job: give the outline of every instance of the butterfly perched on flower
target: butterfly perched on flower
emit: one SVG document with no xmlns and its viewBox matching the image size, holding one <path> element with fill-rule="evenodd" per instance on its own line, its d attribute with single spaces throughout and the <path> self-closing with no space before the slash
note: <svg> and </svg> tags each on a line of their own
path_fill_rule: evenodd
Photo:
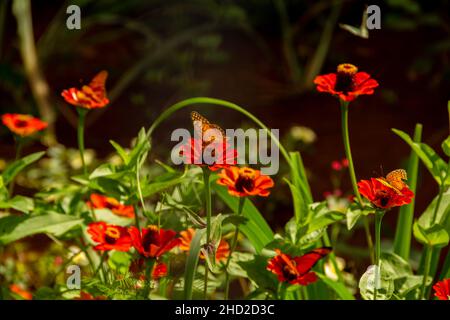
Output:
<svg viewBox="0 0 450 320">
<path fill-rule="evenodd" d="M 205 146 L 213 142 L 221 142 L 217 139 L 221 137 L 224 141 L 226 137 L 225 132 L 219 125 L 211 123 L 211 122 L 197 112 L 192 110 L 191 115 L 191 119 L 193 123 L 194 129 L 203 139 Z"/>
<path fill-rule="evenodd" d="M 87 109 L 101 108 L 106 106 L 109 102 L 109 100 L 106 96 L 106 91 L 105 86 L 106 80 L 108 76 L 108 72 L 104 70 L 96 75 L 91 81 L 88 85 L 83 85 L 81 89 L 75 88 L 71 88 L 64 90 L 61 94 L 66 101 L 70 104 Z"/>
<path fill-rule="evenodd" d="M 407 172 L 403 169 L 397 169 L 392 171 L 386 175 L 386 178 L 377 178 L 377 180 L 381 182 L 384 185 L 390 187 L 394 190 L 399 194 L 401 194 L 401 190 L 406 186 L 407 186 L 405 182 L 402 180 L 407 180 Z"/>
<path fill-rule="evenodd" d="M 313 272 L 311 270 L 319 260 L 325 257 L 331 252 L 331 248 L 327 247 L 323 247 L 321 248 L 317 248 L 301 256 L 296 257 L 292 257 L 284 253 L 277 249 L 275 251 L 277 255 L 268 262 L 267 270 L 268 270 L 277 275 L 280 282 L 288 282 L 291 284 L 307 285 L 316 281 L 317 281 L 317 275 Z"/>
</svg>

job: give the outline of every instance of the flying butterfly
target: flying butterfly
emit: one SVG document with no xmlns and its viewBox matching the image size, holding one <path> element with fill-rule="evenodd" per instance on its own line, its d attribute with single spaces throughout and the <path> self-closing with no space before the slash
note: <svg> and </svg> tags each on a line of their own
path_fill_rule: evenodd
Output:
<svg viewBox="0 0 450 320">
<path fill-rule="evenodd" d="M 71 88 L 62 92 L 62 96 L 66 99 L 66 101 L 74 105 L 89 109 L 95 108 L 99 108 L 103 107 L 109 103 L 109 101 L 106 95 L 105 83 L 108 76 L 108 72 L 104 70 L 96 75 L 91 81 L 88 85 L 83 85 L 81 89 Z"/>
<path fill-rule="evenodd" d="M 399 194 L 401 194 L 401 190 L 408 185 L 403 181 L 407 179 L 407 172 L 403 169 L 397 169 L 392 171 L 386 175 L 386 178 L 377 178 L 378 182 L 379 181 L 386 186 L 390 187 L 394 190 Z"/>
<path fill-rule="evenodd" d="M 214 130 L 213 133 L 209 132 L 207 137 L 205 137 L 205 133 L 210 129 L 214 129 L 220 132 L 222 139 L 226 139 L 225 131 L 218 125 L 210 122 L 204 117 L 197 112 L 192 110 L 191 115 L 191 119 L 193 123 L 194 127 L 194 131 L 195 130 L 201 135 L 204 140 L 206 145 L 207 145 L 216 140 L 219 137 L 214 135 Z"/>
</svg>

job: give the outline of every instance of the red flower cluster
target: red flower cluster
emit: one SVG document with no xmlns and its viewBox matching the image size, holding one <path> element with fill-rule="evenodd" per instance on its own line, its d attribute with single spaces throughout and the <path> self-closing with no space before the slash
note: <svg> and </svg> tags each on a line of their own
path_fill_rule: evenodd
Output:
<svg viewBox="0 0 450 320">
<path fill-rule="evenodd" d="M 435 292 L 435 296 L 440 300 L 450 300 L 450 278 L 449 278 L 436 283 L 433 287 L 433 288 Z"/>
<path fill-rule="evenodd" d="M 269 189 L 274 186 L 273 180 L 268 176 L 262 175 L 260 171 L 245 167 L 240 168 L 233 166 L 222 170 L 217 181 L 218 185 L 223 185 L 228 187 L 228 191 L 231 195 L 240 197 L 257 195 L 267 197 L 270 193 Z"/>
<path fill-rule="evenodd" d="M 344 158 L 345 159 L 339 160 L 341 161 L 337 160 L 332 161 L 331 166 L 331 168 L 335 171 L 340 171 L 348 167 L 349 164 L 348 159 Z"/>
<path fill-rule="evenodd" d="M 124 205 L 114 198 L 101 195 L 102 194 L 93 193 L 90 197 L 90 201 L 87 202 L 88 207 L 95 209 L 108 209 L 115 214 L 119 216 L 130 218 L 134 218 L 135 214 L 133 206 L 129 205 Z"/>
<path fill-rule="evenodd" d="M 287 282 L 291 284 L 297 284 L 305 286 L 314 282 L 317 281 L 317 275 L 313 272 L 311 270 L 318 261 L 330 253 L 332 249 L 324 247 L 313 250 L 300 257 L 292 257 L 283 253 L 279 249 L 275 250 L 277 255 L 268 262 L 267 270 L 277 275 L 280 282 Z"/>
<path fill-rule="evenodd" d="M 320 75 L 315 78 L 314 82 L 317 86 L 317 90 L 321 92 L 327 92 L 333 95 L 338 96 L 341 100 L 349 102 L 354 100 L 360 95 L 368 94 L 367 95 L 373 94 L 374 90 L 378 85 L 377 81 L 371 78 L 369 74 L 365 72 L 359 72 L 357 67 L 348 63 L 338 65 L 337 72 L 324 75 Z"/>
<path fill-rule="evenodd" d="M 390 209 L 393 207 L 409 204 L 414 196 L 414 194 L 405 183 L 402 189 L 396 188 L 385 181 L 384 178 L 372 178 L 369 180 L 361 180 L 358 184 L 359 192 L 367 199 L 376 207 L 382 209 Z"/>
<path fill-rule="evenodd" d="M 47 123 L 41 120 L 30 115 L 18 114 L 3 114 L 2 117 L 2 121 L 5 126 L 14 133 L 22 137 L 26 137 L 32 135 L 37 132 L 45 129 L 48 125 Z"/>
<path fill-rule="evenodd" d="M 213 141 L 206 144 L 202 139 L 191 138 L 188 144 L 181 146 L 179 154 L 183 159 L 183 164 L 193 164 L 201 166 L 208 166 L 211 171 L 216 171 L 221 168 L 226 168 L 237 163 L 237 151 L 231 148 L 230 144 L 226 140 L 220 141 Z M 211 156 L 212 163 L 204 159 L 206 155 Z"/>
</svg>

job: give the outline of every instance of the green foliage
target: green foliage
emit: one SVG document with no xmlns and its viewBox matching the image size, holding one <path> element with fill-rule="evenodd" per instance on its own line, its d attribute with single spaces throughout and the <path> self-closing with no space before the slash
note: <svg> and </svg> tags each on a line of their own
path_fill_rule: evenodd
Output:
<svg viewBox="0 0 450 320">
<path fill-rule="evenodd" d="M 4 185 L 8 185 L 15 177 L 15 176 L 28 166 L 42 158 L 45 154 L 45 152 L 37 152 L 32 154 L 31 154 L 15 161 L 8 165 L 4 171 L 2 172 L 3 182 Z"/>
</svg>

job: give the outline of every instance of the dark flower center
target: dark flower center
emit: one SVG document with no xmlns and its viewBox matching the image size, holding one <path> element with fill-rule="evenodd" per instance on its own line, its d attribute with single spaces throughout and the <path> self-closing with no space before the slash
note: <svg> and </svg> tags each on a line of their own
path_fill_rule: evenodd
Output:
<svg viewBox="0 0 450 320">
<path fill-rule="evenodd" d="M 342 92 L 346 94 L 349 92 L 354 90 L 354 76 L 357 72 L 358 70 L 354 65 L 350 64 L 340 64 L 337 68 L 337 75 L 335 87 L 335 91 Z"/>
<path fill-rule="evenodd" d="M 28 122 L 24 120 L 16 120 L 15 123 L 14 123 L 17 128 L 23 128 L 28 126 Z"/>
<path fill-rule="evenodd" d="M 235 187 L 238 192 L 252 191 L 254 188 L 254 180 L 247 176 L 238 176 L 240 177 L 236 180 Z"/>
<path fill-rule="evenodd" d="M 142 242 L 144 250 L 149 251 L 150 247 L 152 244 L 157 245 L 159 244 L 159 236 L 157 228 L 150 227 L 148 231 L 144 237 L 143 238 Z"/>
<path fill-rule="evenodd" d="M 290 266 L 286 265 L 283 268 L 283 274 L 284 278 L 288 280 L 288 281 L 292 281 L 296 279 L 297 278 L 297 274 L 296 270 L 292 270 L 292 268 Z M 293 261 L 292 263 L 294 263 Z"/>
<path fill-rule="evenodd" d="M 382 207 L 386 207 L 388 204 L 391 198 L 391 197 L 388 192 L 384 191 L 385 190 L 381 190 L 377 192 L 376 197 L 376 198 L 379 202 Z"/>
</svg>

